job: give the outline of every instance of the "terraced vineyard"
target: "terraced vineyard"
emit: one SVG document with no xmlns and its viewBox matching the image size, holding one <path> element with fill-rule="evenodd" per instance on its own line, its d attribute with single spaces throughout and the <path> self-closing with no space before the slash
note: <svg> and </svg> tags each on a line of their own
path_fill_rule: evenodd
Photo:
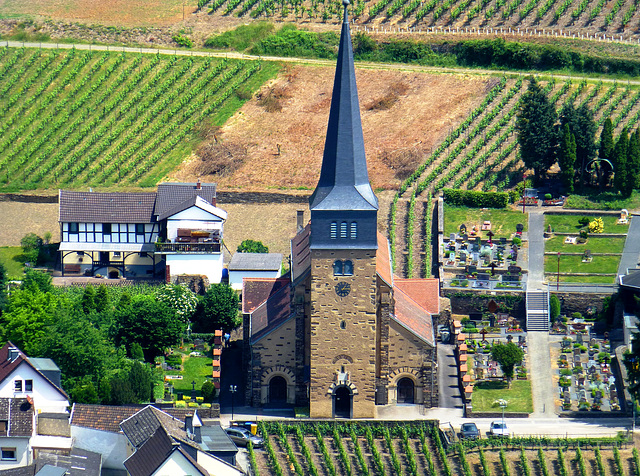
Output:
<svg viewBox="0 0 640 476">
<path fill-rule="evenodd" d="M 392 26 L 420 29 L 431 27 L 444 27 L 456 29 L 498 28 L 517 30 L 550 30 L 570 32 L 578 36 L 598 34 L 636 39 L 640 31 L 640 15 L 637 0 L 421 0 L 354 0 L 350 14 L 358 24 L 387 29 Z M 199 0 L 198 7 L 211 15 L 259 18 L 280 18 L 290 21 L 300 20 L 323 21 L 341 18 L 342 8 L 340 0 Z"/>
<path fill-rule="evenodd" d="M 430 251 L 431 214 L 424 211 L 428 203 L 431 208 L 431 196 L 446 188 L 504 191 L 514 187 L 522 178 L 524 167 L 518 156 L 515 122 L 521 98 L 526 90 L 527 82 L 520 77 L 509 79 L 503 77 L 494 86 L 484 100 L 432 153 L 425 161 L 402 185 L 394 198 L 390 214 L 390 238 L 396 273 L 409 277 L 430 276 L 431 258 L 426 256 Z M 617 135 L 625 127 L 636 128 L 640 119 L 640 90 L 610 82 L 580 80 L 582 81 L 541 82 L 559 111 L 564 104 L 571 102 L 577 106 L 584 103 L 589 105 L 594 112 L 596 123 L 600 129 L 607 116 L 611 118 Z"/>
<path fill-rule="evenodd" d="M 0 191 L 82 186 L 135 185 L 154 185 L 156 180 L 181 161 L 189 150 L 192 131 L 205 119 L 221 123 L 243 102 L 235 93 L 241 88 L 255 88 L 278 70 L 276 66 L 244 61 L 231 61 L 206 58 L 82 51 L 44 51 L 33 49 L 1 48 L 0 56 Z"/>
<path fill-rule="evenodd" d="M 401 425 L 313 423 L 288 424 L 279 422 L 261 422 L 259 426 L 265 441 L 265 448 L 260 450 L 250 449 L 250 458 L 254 475 L 364 475 L 447 475 L 456 474 L 488 476 L 492 474 L 541 474 L 545 475 L 598 474 L 639 475 L 640 471 L 637 451 L 619 440 L 603 439 L 598 441 L 521 438 L 509 441 L 481 440 L 479 447 L 471 443 L 472 448 L 457 444 L 445 450 L 439 433 L 429 422 L 419 423 L 405 422 Z"/>
</svg>

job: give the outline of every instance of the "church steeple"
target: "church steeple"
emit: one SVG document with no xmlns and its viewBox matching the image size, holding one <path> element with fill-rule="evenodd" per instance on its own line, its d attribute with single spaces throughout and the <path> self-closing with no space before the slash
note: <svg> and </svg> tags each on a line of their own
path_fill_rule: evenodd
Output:
<svg viewBox="0 0 640 476">
<path fill-rule="evenodd" d="M 323 160 L 319 182 L 310 199 L 312 227 L 311 248 L 378 248 L 375 240 L 378 202 L 369 182 L 356 82 L 351 39 L 347 10 L 349 0 L 343 0 L 344 14 L 328 125 Z M 342 240 L 343 235 L 339 232 L 332 234 L 331 224 L 339 222 L 341 227 L 343 220 L 354 222 L 359 232 L 351 239 L 351 233 L 346 241 Z"/>
</svg>

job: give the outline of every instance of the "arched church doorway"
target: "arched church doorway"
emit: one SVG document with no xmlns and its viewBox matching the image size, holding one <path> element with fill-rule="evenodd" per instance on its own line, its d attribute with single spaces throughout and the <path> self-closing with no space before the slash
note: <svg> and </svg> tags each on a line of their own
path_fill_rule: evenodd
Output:
<svg viewBox="0 0 640 476">
<path fill-rule="evenodd" d="M 351 414 L 352 396 L 350 391 L 348 387 L 344 386 L 340 386 L 335 390 L 334 395 L 334 417 L 341 418 L 351 418 Z"/>
<path fill-rule="evenodd" d="M 397 404 L 414 404 L 415 398 L 415 386 L 413 380 L 407 377 L 404 377 L 398 381 L 397 388 Z"/>
<path fill-rule="evenodd" d="M 274 376 L 269 382 L 269 403 L 287 403 L 287 383 L 285 379 L 281 376 Z"/>
</svg>

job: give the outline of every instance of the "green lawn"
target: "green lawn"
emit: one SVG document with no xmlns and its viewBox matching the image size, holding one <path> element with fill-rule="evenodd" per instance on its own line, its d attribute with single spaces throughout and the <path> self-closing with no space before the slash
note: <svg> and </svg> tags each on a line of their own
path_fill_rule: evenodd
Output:
<svg viewBox="0 0 640 476">
<path fill-rule="evenodd" d="M 572 256 L 562 255 L 560 258 L 560 273 L 617 273 L 618 266 L 620 260 L 620 256 L 594 256 L 590 263 L 582 263 L 582 256 Z M 545 255 L 545 263 L 544 267 L 545 273 L 552 274 L 557 272 L 558 266 L 557 256 L 549 255 Z"/>
<path fill-rule="evenodd" d="M 531 384 L 529 380 L 513 380 L 509 390 L 505 382 L 488 381 L 478 383 L 474 388 L 472 396 L 473 412 L 500 412 L 501 408 L 493 402 L 499 399 L 504 399 L 509 403 L 505 409 L 505 413 L 516 412 L 533 413 L 533 406 L 531 392 Z"/>
<path fill-rule="evenodd" d="M 23 269 L 24 269 L 22 257 L 22 247 L 0 247 L 0 261 L 5 267 L 7 271 L 7 275 L 9 279 L 21 280 L 23 275 Z"/>
<path fill-rule="evenodd" d="M 560 276 L 560 283 L 581 283 L 604 284 L 614 284 L 615 276 Z M 545 277 L 552 287 L 557 281 L 557 275 L 549 274 Z"/>
<path fill-rule="evenodd" d="M 188 354 L 184 356 L 183 364 L 183 368 L 180 372 L 175 371 L 165 372 L 169 375 L 174 375 L 178 374 L 183 376 L 183 380 L 171 380 L 174 386 L 175 392 L 182 392 L 186 395 L 190 395 L 192 390 L 192 382 L 195 381 L 196 396 L 200 396 L 200 389 L 203 383 L 211 377 L 212 367 L 212 359 L 208 356 L 189 356 Z"/>
<path fill-rule="evenodd" d="M 480 227 L 484 221 L 491 221 L 492 225 L 492 230 L 495 240 L 502 237 L 509 238 L 516 230 L 516 225 L 520 223 L 524 225 L 524 231 L 527 231 L 528 214 L 524 214 L 518 211 L 513 211 L 506 209 L 484 209 L 461 207 L 456 207 L 444 204 L 444 230 L 446 238 L 452 233 L 457 233 L 461 224 L 465 224 L 469 233 L 473 225 Z M 486 238 L 486 233 L 483 233 L 481 237 Z"/>
<path fill-rule="evenodd" d="M 626 238 L 622 237 L 607 238 L 590 236 L 585 244 L 564 244 L 566 236 L 556 236 L 545 241 L 545 252 L 580 253 L 588 249 L 593 253 L 622 253 Z"/>
<path fill-rule="evenodd" d="M 584 216 L 579 214 L 574 215 L 560 214 L 545 214 L 545 231 L 549 224 L 555 232 L 568 233 L 578 233 L 583 226 L 579 224 L 578 220 Z M 604 215 L 599 218 L 603 219 L 605 233 L 627 233 L 629 225 L 618 225 L 616 222 L 620 215 Z M 598 217 L 595 216 L 589 216 L 590 221 Z"/>
<path fill-rule="evenodd" d="M 636 209 L 640 208 L 640 194 L 635 190 L 629 199 L 623 199 L 615 192 L 605 192 L 597 194 L 593 194 L 588 196 L 572 195 L 569 196 L 565 205 L 566 208 L 577 209 L 602 210 L 619 210 L 624 208 L 628 210 Z"/>
</svg>

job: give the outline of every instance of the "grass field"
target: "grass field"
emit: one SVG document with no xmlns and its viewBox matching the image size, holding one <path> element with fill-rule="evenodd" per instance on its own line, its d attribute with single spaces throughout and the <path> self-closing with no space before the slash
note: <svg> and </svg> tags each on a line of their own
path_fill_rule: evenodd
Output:
<svg viewBox="0 0 640 476">
<path fill-rule="evenodd" d="M 505 409 L 505 413 L 514 412 L 530 413 L 533 412 L 533 406 L 531 394 L 531 384 L 529 380 L 513 380 L 511 384 L 511 389 L 508 389 L 505 382 L 497 382 L 489 381 L 480 383 L 475 386 L 472 396 L 473 412 L 498 412 L 502 410 L 495 402 L 500 399 L 505 399 L 509 404 Z"/>
<path fill-rule="evenodd" d="M 184 159 L 200 141 L 194 130 L 203 124 L 219 125 L 225 122 L 265 80 L 276 74 L 279 68 L 275 64 L 192 57 L 128 54 L 111 52 L 49 51 L 1 48 L 0 56 L 0 191 L 65 187 L 152 186 Z"/>
<path fill-rule="evenodd" d="M 599 237 L 593 235 L 588 238 L 586 243 L 582 244 L 564 244 L 566 236 L 555 236 L 545 241 L 545 252 L 579 253 L 583 253 L 587 249 L 594 253 L 622 253 L 626 239 L 625 237 L 612 237 L 614 238 Z"/>
<path fill-rule="evenodd" d="M 560 276 L 560 282 L 565 283 L 578 283 L 601 284 L 613 284 L 615 280 L 615 276 Z M 557 275 L 549 274 L 545 277 L 552 287 L 557 281 Z"/>
<path fill-rule="evenodd" d="M 594 256 L 591 262 L 587 263 L 582 263 L 582 256 L 568 255 L 562 255 L 560 258 L 560 273 L 616 273 L 620 260 L 620 256 Z M 558 264 L 557 257 L 552 255 L 545 255 L 544 268 L 545 273 L 553 274 L 557 272 Z"/>
<path fill-rule="evenodd" d="M 578 233 L 583 226 L 578 221 L 584 216 L 578 214 L 574 215 L 560 214 L 545 214 L 545 231 L 550 224 L 554 232 L 567 233 Z M 604 225 L 604 233 L 627 233 L 629 228 L 629 224 L 618 224 L 617 221 L 620 215 L 603 215 L 599 218 L 602 218 Z M 589 216 L 590 221 L 598 217 L 595 216 Z"/>
<path fill-rule="evenodd" d="M 166 374 L 180 375 L 184 376 L 182 380 L 171 380 L 176 392 L 182 392 L 188 396 L 192 390 L 192 382 L 196 382 L 195 388 L 197 397 L 200 395 L 199 390 L 204 382 L 211 378 L 212 366 L 212 359 L 207 356 L 191 356 L 187 354 L 183 358 L 183 367 L 181 371 L 177 372 L 170 371 Z"/>
<path fill-rule="evenodd" d="M 18 280 L 22 279 L 24 264 L 20 258 L 23 252 L 21 247 L 8 247 L 0 247 L 0 262 L 5 266 L 8 278 L 12 280 Z"/>
<path fill-rule="evenodd" d="M 491 221 L 494 235 L 493 239 L 498 239 L 502 237 L 510 238 L 512 234 L 516 232 L 516 225 L 520 223 L 524 225 L 524 231 L 527 231 L 528 215 L 521 212 L 503 209 L 477 209 L 471 208 L 450 206 L 445 204 L 444 211 L 444 230 L 447 237 L 452 233 L 459 233 L 459 228 L 461 224 L 466 224 L 468 234 L 473 225 L 481 226 L 484 221 Z M 487 239 L 486 232 L 482 232 L 483 239 Z"/>
</svg>

